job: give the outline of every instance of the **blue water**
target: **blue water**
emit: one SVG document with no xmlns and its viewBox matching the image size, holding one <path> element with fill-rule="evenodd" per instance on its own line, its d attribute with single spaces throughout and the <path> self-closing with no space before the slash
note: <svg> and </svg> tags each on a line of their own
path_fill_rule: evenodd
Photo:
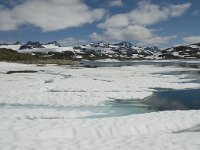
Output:
<svg viewBox="0 0 200 150">
<path fill-rule="evenodd" d="M 165 89 L 161 89 L 156 92 L 153 93 L 153 95 L 144 99 L 143 102 L 144 103 L 148 105 L 153 109 L 160 110 L 196 110 L 200 109 L 200 89 L 193 89 L 179 90 Z"/>
<path fill-rule="evenodd" d="M 164 67 L 169 66 L 182 67 L 187 68 L 191 68 L 200 69 L 200 63 L 196 62 L 189 63 L 185 61 L 178 61 L 164 62 L 160 62 L 144 61 L 129 61 L 113 62 L 106 62 L 90 61 L 84 61 L 86 62 L 82 62 L 79 66 L 91 68 L 104 67 L 118 67 L 129 66 L 146 65 L 152 65 Z"/>
</svg>

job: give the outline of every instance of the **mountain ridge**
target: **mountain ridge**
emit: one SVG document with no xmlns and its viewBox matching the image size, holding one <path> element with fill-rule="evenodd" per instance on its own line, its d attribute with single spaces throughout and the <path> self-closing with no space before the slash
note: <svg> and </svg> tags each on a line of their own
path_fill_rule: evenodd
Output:
<svg viewBox="0 0 200 150">
<path fill-rule="evenodd" d="M 86 56 L 92 58 L 92 57 L 101 56 L 108 58 L 116 58 L 139 59 L 175 59 L 200 58 L 200 43 L 190 44 L 186 45 L 182 45 L 164 49 L 162 50 L 160 49 L 156 46 L 148 47 L 142 47 L 131 44 L 133 43 L 125 42 L 121 42 L 112 44 L 103 42 L 90 43 L 88 44 L 74 46 L 68 47 L 63 47 L 56 41 L 55 41 L 44 43 L 28 41 L 26 44 L 21 44 L 21 42 L 16 42 L 12 44 L 8 44 L 6 43 L 0 44 L 0 48 L 6 48 L 15 50 L 21 53 L 30 53 L 34 54 L 39 53 L 44 53 L 44 55 L 49 56 L 58 55 L 58 53 L 60 53 L 59 55 L 66 54 L 66 53 L 70 54 L 71 57 L 78 58 L 85 58 Z"/>
</svg>

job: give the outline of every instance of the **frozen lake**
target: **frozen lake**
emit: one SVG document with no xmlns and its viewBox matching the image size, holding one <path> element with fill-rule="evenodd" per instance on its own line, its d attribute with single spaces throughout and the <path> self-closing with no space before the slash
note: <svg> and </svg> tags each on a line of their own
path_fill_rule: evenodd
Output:
<svg viewBox="0 0 200 150">
<path fill-rule="evenodd" d="M 38 104 L 36 100 L 32 102 L 28 100 L 33 98 L 31 97 L 18 103 L 14 100 L 10 102 L 5 101 L 0 103 L 0 107 L 12 109 L 13 108 L 21 109 L 25 108 L 30 109 L 47 109 L 62 110 L 68 112 L 72 111 L 87 112 L 91 113 L 85 118 L 113 117 L 125 116 L 127 115 L 145 113 L 170 110 L 199 109 L 200 107 L 199 93 L 200 93 L 199 89 L 192 88 L 188 89 L 179 89 L 168 87 L 168 89 L 162 89 L 162 86 L 155 86 L 153 82 L 153 85 L 148 87 L 145 91 L 138 91 L 147 93 L 151 92 L 150 96 L 140 98 L 141 95 L 135 98 L 132 95 L 136 92 L 131 90 L 131 86 L 140 88 L 138 83 L 131 83 L 134 85 L 129 85 L 129 81 L 134 80 L 134 78 L 138 78 L 142 79 L 140 74 L 138 74 L 137 68 L 144 69 L 143 71 L 150 68 L 161 69 L 161 71 L 146 73 L 147 75 L 156 76 L 159 78 L 168 77 L 178 77 L 181 82 L 175 82 L 182 84 L 190 84 L 199 85 L 200 81 L 200 65 L 198 62 L 172 61 L 146 61 L 124 62 L 100 62 L 84 62 L 80 65 L 76 66 L 58 66 L 54 65 L 48 66 L 32 66 L 33 70 L 27 70 L 23 67 L 18 70 L 14 68 L 10 70 L 7 67 L 7 77 L 11 77 L 10 82 L 16 81 L 14 77 L 22 77 L 22 80 L 26 80 L 30 87 L 30 81 L 28 80 L 35 79 L 36 81 L 40 79 L 32 76 L 41 76 L 45 75 L 43 85 L 46 89 L 46 91 L 40 91 L 35 95 L 46 93 L 46 95 L 56 94 L 58 96 L 63 95 L 63 101 L 58 101 L 55 105 L 50 102 L 44 103 L 41 99 Z M 93 86 L 88 82 L 82 84 L 88 84 L 89 89 L 80 88 L 81 82 L 89 78 L 93 79 L 95 91 L 92 90 Z M 88 100 L 84 98 L 87 97 L 86 93 L 101 94 L 102 89 L 101 101 L 97 103 L 92 103 L 92 99 L 99 97 L 88 96 Z M 104 91 L 101 87 L 108 83 L 109 86 L 118 81 L 117 77 L 123 85 L 116 85 L 108 90 Z M 67 85 L 69 88 L 64 88 L 64 82 L 68 83 L 67 80 L 72 80 L 77 87 L 70 91 L 71 87 Z M 85 101 L 78 104 L 70 103 L 74 101 L 73 97 L 80 94 L 80 100 Z M 118 74 L 112 76 L 112 71 L 114 72 L 118 69 L 123 71 Z M 24 89 L 18 93 L 12 93 L 16 96 L 24 92 L 25 93 Z M 126 73 L 132 73 L 127 75 L 130 80 L 123 83 L 126 79 Z M 79 71 L 85 71 L 81 76 L 77 77 Z M 57 83 L 55 78 L 60 78 L 62 82 Z M 65 104 L 65 99 L 69 100 L 69 104 Z M 127 94 L 124 99 L 120 94 Z M 108 95 L 112 95 L 114 93 L 114 98 L 106 96 Z M 23 99 L 23 95 L 21 95 L 18 99 Z M 95 75 L 95 70 L 100 72 Z M 76 79 L 80 80 L 80 86 Z M 109 70 L 111 74 L 106 75 Z M 137 69 L 131 72 L 132 68 Z M 95 87 L 96 83 L 100 87 Z M 51 101 L 55 102 L 57 98 Z M 57 88 L 62 85 L 61 89 Z M 57 71 L 53 69 L 60 69 Z M 71 73 L 67 74 L 69 70 Z M 119 87 L 122 86 L 122 90 Z M 45 99 L 49 100 L 49 97 Z"/>
<path fill-rule="evenodd" d="M 83 64 L 72 66 L 66 66 L 50 65 L 42 66 L 0 62 L 0 103 L 0 148 L 5 149 L 65 149 L 134 149 L 174 149 L 200 149 L 199 139 L 200 109 L 200 72 L 199 68 L 200 61 L 180 61 L 146 61 L 124 62 L 83 62 Z M 163 146 L 167 143 L 168 147 Z"/>
</svg>

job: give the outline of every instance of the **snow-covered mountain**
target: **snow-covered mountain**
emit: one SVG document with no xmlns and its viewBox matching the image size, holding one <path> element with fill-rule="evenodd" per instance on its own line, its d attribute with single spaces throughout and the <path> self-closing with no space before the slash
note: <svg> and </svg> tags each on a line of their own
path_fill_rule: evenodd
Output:
<svg viewBox="0 0 200 150">
<path fill-rule="evenodd" d="M 41 44 L 40 42 L 36 42 L 28 41 L 27 43 L 22 45 L 20 42 L 8 43 L 3 43 L 1 44 L 0 42 L 0 48 L 3 48 L 15 50 L 19 51 L 19 50 L 34 49 L 49 48 L 55 48 L 62 47 L 55 41 L 46 43 L 42 44 L 44 43 Z"/>
<path fill-rule="evenodd" d="M 161 55 L 160 54 L 160 50 L 156 47 L 151 47 L 153 48 L 148 47 L 144 48 L 132 45 L 131 43 L 125 42 L 117 43 L 113 44 L 100 42 L 101 43 L 91 43 L 87 45 L 85 45 L 74 47 L 75 52 L 76 51 L 79 51 L 79 53 L 91 53 L 102 54 L 106 55 L 110 57 L 118 57 L 135 58 L 143 58 L 149 56 Z"/>
<path fill-rule="evenodd" d="M 200 43 L 195 43 L 197 44 L 183 45 L 179 46 L 170 48 L 163 50 L 162 49 L 162 54 L 161 56 L 166 59 L 179 59 L 188 58 L 186 59 L 198 58 L 199 60 L 200 56 Z"/>
<path fill-rule="evenodd" d="M 160 53 L 162 51 L 156 46 L 152 46 L 154 47 L 145 47 L 143 50 L 143 52 L 150 54 Z"/>
<path fill-rule="evenodd" d="M 18 48 L 21 50 L 27 49 L 31 49 L 38 48 L 36 49 L 41 48 L 57 48 L 62 47 L 55 41 L 46 43 L 34 42 L 29 41 L 25 44 L 20 46 L 22 47 Z"/>
<path fill-rule="evenodd" d="M 46 47 L 42 46 L 42 44 L 38 42 L 36 42 L 28 41 L 26 44 L 21 46 L 20 49 L 20 50 L 27 49 L 40 48 L 44 48 Z"/>
<path fill-rule="evenodd" d="M 193 44 L 189 45 L 184 45 L 170 48 L 162 50 L 155 46 L 149 47 L 140 47 L 127 42 L 114 43 L 114 44 L 102 42 L 93 43 L 68 47 L 61 47 L 59 43 L 55 41 L 46 43 L 44 43 L 28 41 L 27 43 L 22 45 L 20 42 L 16 42 L 12 44 L 5 44 L 7 43 L 0 44 L 0 48 L 12 49 L 17 51 L 21 53 L 42 53 L 47 56 L 60 55 L 58 56 L 70 54 L 73 58 L 82 58 L 89 59 L 94 57 L 109 58 L 124 59 L 122 58 L 129 59 L 170 59 L 193 58 L 200 58 L 200 43 Z"/>
<path fill-rule="evenodd" d="M 114 44 L 100 42 L 96 43 L 91 43 L 86 45 L 82 45 L 70 47 L 61 47 L 56 41 L 45 43 L 36 42 L 28 41 L 27 43 L 22 45 L 19 41 L 13 44 L 7 44 L 5 43 L 0 45 L 0 48 L 6 48 L 16 50 L 19 52 L 26 53 L 43 52 L 41 53 L 56 52 L 71 51 L 75 54 L 77 55 L 90 54 L 99 54 L 107 55 L 110 57 L 114 56 L 125 57 L 138 57 L 138 58 L 147 56 L 152 55 L 158 54 L 160 51 L 157 47 L 147 47 L 145 48 L 139 47 L 127 42 L 114 43 Z"/>
<path fill-rule="evenodd" d="M 19 50 L 22 45 L 20 42 L 15 42 L 13 43 L 9 44 L 11 43 L 7 44 L 9 43 L 3 43 L 1 44 L 0 42 L 0 48 L 3 48 L 15 50 Z"/>
<path fill-rule="evenodd" d="M 47 48 L 57 48 L 62 46 L 57 42 L 55 41 L 52 42 L 49 42 L 41 45 L 44 47 Z"/>
<path fill-rule="evenodd" d="M 0 48 L 4 48 L 11 49 L 15 50 L 21 53 L 43 53 L 47 55 L 59 55 L 56 53 L 61 53 L 68 52 L 73 53 L 75 58 L 85 58 L 85 57 L 89 58 L 97 56 L 99 57 L 110 58 L 119 58 L 140 59 L 145 58 L 152 59 L 157 58 L 160 54 L 160 50 L 156 47 L 148 47 L 144 48 L 136 46 L 128 42 L 123 42 L 111 44 L 102 42 L 92 43 L 84 45 L 73 46 L 69 47 L 62 47 L 56 41 L 45 43 L 36 42 L 28 41 L 27 43 L 22 45 L 19 41 L 13 44 L 7 44 L 5 43 L 0 45 Z"/>
</svg>

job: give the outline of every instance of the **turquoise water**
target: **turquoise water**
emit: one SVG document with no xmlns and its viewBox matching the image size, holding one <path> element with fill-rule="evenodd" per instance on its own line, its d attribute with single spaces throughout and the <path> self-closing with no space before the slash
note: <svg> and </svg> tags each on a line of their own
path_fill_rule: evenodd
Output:
<svg viewBox="0 0 200 150">
<path fill-rule="evenodd" d="M 116 117 L 129 115 L 134 114 L 139 114 L 153 112 L 157 111 L 156 109 L 152 108 L 148 105 L 144 104 L 142 104 L 140 100 L 116 100 L 112 101 L 109 101 L 105 103 L 105 106 L 101 106 L 101 108 L 99 109 L 95 109 L 92 111 L 96 114 L 88 117 Z"/>
<path fill-rule="evenodd" d="M 5 108 L 14 109 L 20 109 L 24 108 L 33 109 L 53 109 L 59 111 L 67 111 L 65 112 L 76 111 L 83 112 L 88 111 L 92 114 L 83 118 L 93 118 L 112 117 L 116 117 L 129 115 L 134 114 L 149 113 L 157 110 L 150 108 L 150 106 L 141 103 L 141 101 L 137 100 L 115 100 L 113 101 L 109 101 L 105 103 L 101 106 L 56 106 L 46 105 L 26 104 L 10 104 L 2 103 L 0 104 L 0 108 L 7 107 Z"/>
</svg>

